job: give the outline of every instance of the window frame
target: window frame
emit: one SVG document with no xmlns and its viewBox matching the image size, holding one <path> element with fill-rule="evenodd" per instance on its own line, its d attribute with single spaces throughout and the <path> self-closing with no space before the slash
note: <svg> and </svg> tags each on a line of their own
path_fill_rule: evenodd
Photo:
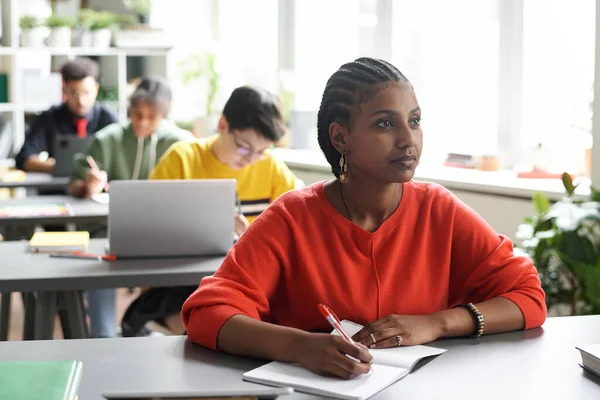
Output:
<svg viewBox="0 0 600 400">
<path fill-rule="evenodd" d="M 498 2 L 498 11 L 500 31 L 499 36 L 500 53 L 498 59 L 499 87 L 498 110 L 498 126 L 497 145 L 501 168 L 510 170 L 522 163 L 524 154 L 521 144 L 521 131 L 523 107 L 523 90 L 524 4 L 524 0 L 503 0 Z M 278 59 L 278 71 L 294 72 L 295 68 L 295 5 L 297 0 L 278 0 L 278 23 L 279 36 Z M 377 53 L 379 57 L 390 59 L 392 54 L 392 16 L 393 0 L 377 0 L 376 14 L 378 23 L 375 28 L 360 28 L 362 29 L 375 29 L 375 36 L 377 40 Z M 593 101 L 592 137 L 600 144 L 600 102 Z M 594 157 L 594 150 L 592 147 L 592 183 L 600 188 L 600 157 Z M 595 52 L 595 65 L 600 65 L 600 29 L 596 29 Z M 596 7 L 596 27 L 600 27 L 600 0 L 598 0 Z M 600 85 L 594 85 L 594 97 L 600 100 Z M 595 81 L 600 81 L 600 70 L 595 67 Z M 361 54 L 372 54 L 372 49 L 361 49 Z M 600 155 L 600 146 L 596 153 Z"/>
</svg>

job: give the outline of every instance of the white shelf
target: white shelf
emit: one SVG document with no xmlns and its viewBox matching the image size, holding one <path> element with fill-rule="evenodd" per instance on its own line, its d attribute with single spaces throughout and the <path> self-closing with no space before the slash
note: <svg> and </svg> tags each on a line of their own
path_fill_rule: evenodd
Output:
<svg viewBox="0 0 600 400">
<path fill-rule="evenodd" d="M 118 48 L 117 50 L 123 53 L 127 56 L 166 56 L 171 49 L 165 48 Z"/>
<path fill-rule="evenodd" d="M 48 109 L 53 105 L 50 104 L 26 104 L 23 108 L 24 112 L 27 113 L 37 113 L 42 112 Z"/>
<path fill-rule="evenodd" d="M 17 48 L 5 46 L 0 46 L 0 55 L 12 55 L 16 54 L 17 50 Z"/>
<path fill-rule="evenodd" d="M 55 56 L 67 56 L 71 55 L 76 56 L 115 56 L 119 53 L 112 48 L 98 48 L 78 47 L 62 48 L 42 47 L 37 48 L 19 48 L 19 51 L 28 52 L 28 51 L 39 52 L 43 52 Z"/>
<path fill-rule="evenodd" d="M 25 123 L 25 113 L 38 113 L 46 110 L 52 105 L 44 103 L 42 98 L 29 98 L 26 104 L 24 100 L 24 69 L 29 65 L 31 60 L 50 61 L 52 70 L 56 70 L 65 59 L 72 59 L 79 56 L 98 56 L 104 85 L 117 87 L 119 100 L 116 106 L 118 114 L 123 121 L 127 119 L 127 98 L 129 86 L 127 71 L 130 56 L 147 56 L 149 59 L 147 63 L 149 75 L 168 77 L 171 66 L 168 61 L 170 48 L 148 48 L 142 47 L 132 48 L 110 47 L 106 48 L 86 47 L 76 47 L 60 48 L 44 46 L 38 47 L 20 47 L 19 42 L 19 17 L 27 11 L 22 6 L 25 0 L 0 0 L 0 10 L 2 29 L 2 43 L 7 46 L 0 46 L 0 56 L 2 69 L 8 73 L 8 96 L 12 103 L 0 104 L 0 113 L 12 113 L 13 127 L 13 150 L 18 151 L 24 141 Z M 149 42 L 150 45 L 163 43 Z M 131 44 L 136 47 L 137 42 Z"/>
<path fill-rule="evenodd" d="M 106 48 L 82 47 L 59 48 L 45 47 L 21 47 L 16 49 L 12 48 L 10 49 L 14 52 L 9 54 L 14 54 L 18 52 L 27 53 L 46 53 L 53 56 L 116 56 L 120 55 L 131 56 L 164 56 L 168 53 L 169 49 L 140 48 L 138 49 L 125 49 L 112 47 Z M 1 53 L 2 48 L 0 48 L 0 55 Z"/>
<path fill-rule="evenodd" d="M 16 109 L 17 108 L 15 104 L 11 103 L 0 103 L 0 112 L 14 112 Z"/>
</svg>

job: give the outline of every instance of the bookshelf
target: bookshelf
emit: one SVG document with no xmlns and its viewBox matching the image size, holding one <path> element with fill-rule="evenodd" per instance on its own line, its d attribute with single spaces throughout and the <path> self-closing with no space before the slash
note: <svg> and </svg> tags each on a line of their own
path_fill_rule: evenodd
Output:
<svg viewBox="0 0 600 400">
<path fill-rule="evenodd" d="M 14 151 L 18 151 L 23 143 L 25 135 L 25 118 L 28 113 L 40 113 L 54 104 L 49 104 L 29 102 L 25 105 L 24 96 L 24 76 L 23 71 L 26 65 L 26 61 L 32 58 L 49 60 L 52 72 L 57 71 L 64 62 L 82 56 L 94 57 L 100 64 L 100 82 L 102 86 L 116 88 L 118 95 L 118 102 L 115 107 L 121 121 L 127 119 L 127 99 L 128 91 L 127 70 L 131 57 L 144 57 L 148 60 L 147 65 L 147 73 L 151 75 L 169 77 L 168 49 L 142 48 L 117 48 L 113 47 L 105 48 L 83 47 L 58 48 L 46 47 L 21 47 L 19 37 L 20 30 L 19 21 L 21 14 L 19 10 L 19 0 L 0 0 L 0 10 L 2 17 L 2 38 L 0 42 L 0 72 L 8 74 L 8 102 L 0 103 L 0 115 L 10 121 L 12 125 Z"/>
</svg>

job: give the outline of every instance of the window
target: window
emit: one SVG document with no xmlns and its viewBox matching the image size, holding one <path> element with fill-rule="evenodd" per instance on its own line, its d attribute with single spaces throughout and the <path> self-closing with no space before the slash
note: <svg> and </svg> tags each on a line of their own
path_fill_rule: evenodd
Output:
<svg viewBox="0 0 600 400">
<path fill-rule="evenodd" d="M 300 111 L 313 111 L 318 110 L 322 93 L 328 78 L 344 63 L 354 59 L 359 55 L 359 0 L 303 0 L 295 2 L 294 64 L 294 79 L 296 83 L 295 88 L 294 109 Z"/>
<path fill-rule="evenodd" d="M 224 93 L 228 99 L 229 92 L 238 86 L 246 84 L 258 85 L 274 92 L 278 90 L 278 80 L 277 76 L 278 58 L 278 0 L 249 1 L 245 0 L 218 0 L 218 36 L 216 40 L 218 48 L 218 58 L 220 70 L 224 78 Z"/>
<path fill-rule="evenodd" d="M 213 25 L 212 18 L 214 11 L 212 2 L 208 0 L 177 0 L 177 6 L 170 0 L 155 0 L 152 4 L 152 12 L 149 23 L 154 27 L 163 29 L 172 39 L 175 46 L 169 53 L 167 73 L 173 92 L 173 98 L 170 116 L 175 121 L 188 121 L 204 115 L 206 104 L 205 88 L 198 82 L 183 83 L 183 69 L 181 65 L 191 54 L 203 52 L 210 48 L 213 38 Z"/>
<path fill-rule="evenodd" d="M 525 161 L 532 161 L 536 152 L 542 152 L 542 162 L 546 168 L 553 168 L 557 172 L 568 170 L 577 173 L 585 172 L 584 153 L 585 149 L 591 146 L 591 120 L 592 116 L 591 103 L 593 98 L 595 35 L 595 0 L 570 1 L 566 0 L 525 0 L 523 6 L 524 20 L 523 33 L 523 116 L 520 132 L 521 146 Z"/>
<path fill-rule="evenodd" d="M 498 127 L 498 66 L 499 44 L 498 0 L 396 0 L 393 4 L 393 12 L 392 61 L 407 77 L 413 84 L 423 112 L 424 148 L 422 164 L 441 165 L 449 152 L 478 155 L 496 154 Z"/>
<path fill-rule="evenodd" d="M 570 1 L 566 0 L 328 0 L 319 2 L 319 13 L 313 12 L 314 0 L 295 1 L 294 19 L 295 25 L 294 57 L 295 111 L 316 112 L 327 77 L 340 65 L 361 55 L 389 58 L 413 83 L 423 110 L 424 148 L 422 164 L 435 166 L 443 163 L 448 153 L 499 156 L 501 165 L 508 168 L 539 167 L 556 172 L 567 170 L 577 173 L 585 172 L 585 149 L 591 146 L 591 104 L 594 79 L 595 2 L 591 0 Z"/>
<path fill-rule="evenodd" d="M 362 55 L 376 56 L 376 50 L 378 18 L 376 14 L 377 0 L 296 0 L 293 4 L 293 17 L 294 32 L 292 36 L 293 50 L 293 70 L 287 77 L 288 85 L 293 93 L 293 111 L 291 115 L 291 143 L 293 147 L 318 149 L 316 129 L 317 113 L 327 80 L 341 65 Z"/>
<path fill-rule="evenodd" d="M 499 156 L 501 167 L 512 168 L 538 167 L 582 173 L 585 169 L 585 149 L 591 146 L 591 103 L 593 93 L 596 13 L 594 0 L 267 0 L 252 2 L 241 0 L 204 0 L 197 7 L 210 10 L 211 35 L 216 44 L 223 78 L 221 92 L 224 100 L 234 87 L 249 83 L 263 86 L 281 95 L 282 84 L 291 95 L 283 100 L 291 101 L 292 147 L 316 147 L 316 114 L 327 79 L 342 64 L 361 56 L 374 56 L 390 60 L 412 81 L 423 110 L 424 148 L 422 165 L 441 166 L 449 153 Z M 188 31 L 190 23 L 180 24 L 180 34 L 192 45 Z"/>
</svg>

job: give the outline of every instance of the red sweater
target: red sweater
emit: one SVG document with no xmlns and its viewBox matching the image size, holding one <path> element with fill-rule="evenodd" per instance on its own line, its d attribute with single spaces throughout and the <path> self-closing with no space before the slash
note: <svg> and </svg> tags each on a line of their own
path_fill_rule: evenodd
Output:
<svg viewBox="0 0 600 400">
<path fill-rule="evenodd" d="M 529 258 L 514 256 L 511 241 L 493 231 L 484 220 L 447 190 L 439 185 L 411 181 L 404 184 L 403 197 L 397 209 L 374 233 L 366 232 L 339 214 L 326 198 L 322 182 L 283 195 L 258 218 L 230 251 L 224 262 L 214 276 L 204 278 L 196 291 L 184 304 L 182 312 L 190 340 L 215 350 L 218 332 L 224 322 L 233 315 L 244 314 L 256 319 L 309 331 L 331 331 L 330 327 L 317 308 L 319 301 L 330 306 L 340 318 L 366 324 L 389 314 L 430 314 L 463 303 L 484 301 L 499 296 L 506 297 L 517 304 L 525 317 L 526 329 L 540 326 L 546 318 L 545 296 L 536 271 Z"/>
</svg>

